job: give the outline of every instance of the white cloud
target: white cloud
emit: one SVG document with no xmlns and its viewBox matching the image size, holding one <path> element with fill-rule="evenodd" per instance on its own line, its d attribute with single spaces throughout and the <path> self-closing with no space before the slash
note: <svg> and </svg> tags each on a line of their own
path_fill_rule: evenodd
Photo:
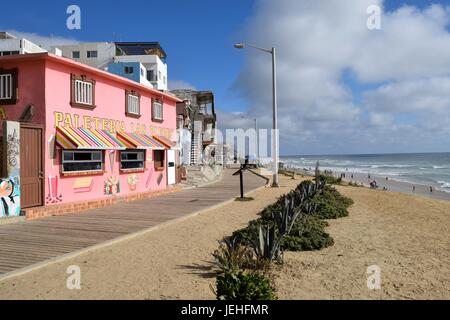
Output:
<svg viewBox="0 0 450 320">
<path fill-rule="evenodd" d="M 45 36 L 34 33 L 18 31 L 16 30 L 7 30 L 5 31 L 13 35 L 17 38 L 24 38 L 38 45 L 39 45 L 48 50 L 53 46 L 62 45 L 75 44 L 79 42 L 76 39 L 49 35 L 50 36 Z"/>
<path fill-rule="evenodd" d="M 196 88 L 194 86 L 187 82 L 183 80 L 170 80 L 170 78 L 168 82 L 169 90 L 186 89 L 196 90 Z"/>
<path fill-rule="evenodd" d="M 450 121 L 446 114 L 450 114 L 450 34 L 446 29 L 450 20 L 450 9 L 439 5 L 433 5 L 423 10 L 406 6 L 382 15 L 381 30 L 368 30 L 366 24 L 368 17 L 366 10 L 369 5 L 383 5 L 382 0 L 304 0 L 300 1 L 286 0 L 271 1 L 259 0 L 256 7 L 256 14 L 247 22 L 244 41 L 262 46 L 275 46 L 278 51 L 278 75 L 279 117 L 281 132 L 282 152 L 295 153 L 322 153 L 411 151 L 435 149 L 442 150 L 445 145 L 450 145 L 450 136 L 443 134 Z M 248 48 L 246 52 L 247 57 L 235 86 L 248 100 L 251 105 L 249 113 L 267 127 L 271 127 L 271 56 Z M 343 79 L 343 73 L 349 69 L 359 82 L 349 87 Z M 378 89 L 359 89 L 372 87 L 382 83 Z M 356 95 L 363 97 L 362 102 L 356 99 Z"/>
<path fill-rule="evenodd" d="M 392 83 L 382 86 L 377 89 L 366 93 L 366 106 L 371 110 L 376 110 L 393 113 L 398 113 L 402 112 L 407 113 L 423 112 L 433 114 L 446 115 L 450 110 L 450 77 L 437 77 L 428 79 L 418 79 Z"/>
</svg>

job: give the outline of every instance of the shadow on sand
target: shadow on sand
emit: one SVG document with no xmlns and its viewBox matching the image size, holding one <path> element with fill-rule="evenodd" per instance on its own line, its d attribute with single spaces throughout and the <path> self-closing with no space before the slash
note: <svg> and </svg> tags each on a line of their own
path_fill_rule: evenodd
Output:
<svg viewBox="0 0 450 320">
<path fill-rule="evenodd" d="M 191 271 L 187 273 L 191 274 L 196 275 L 202 278 L 208 279 L 215 278 L 217 274 L 214 267 L 212 262 L 210 261 L 202 261 L 203 264 L 199 264 L 197 263 L 190 265 L 181 265 L 177 266 L 177 268 L 186 270 Z"/>
</svg>

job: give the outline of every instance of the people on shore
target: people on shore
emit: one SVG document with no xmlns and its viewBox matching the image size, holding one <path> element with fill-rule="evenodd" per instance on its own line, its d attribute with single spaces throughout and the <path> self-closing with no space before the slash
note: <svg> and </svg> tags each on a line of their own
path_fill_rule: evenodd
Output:
<svg viewBox="0 0 450 320">
<path fill-rule="evenodd" d="M 412 189 L 413 187 L 413 192 L 417 191 L 416 190 L 416 186 L 414 184 L 413 186 Z"/>
<path fill-rule="evenodd" d="M 433 193 L 433 188 L 434 187 L 430 186 L 430 193 Z"/>
</svg>

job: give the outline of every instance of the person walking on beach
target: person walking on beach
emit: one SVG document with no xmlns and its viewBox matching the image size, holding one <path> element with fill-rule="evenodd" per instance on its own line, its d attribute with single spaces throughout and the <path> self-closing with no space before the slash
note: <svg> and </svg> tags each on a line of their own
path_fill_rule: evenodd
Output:
<svg viewBox="0 0 450 320">
<path fill-rule="evenodd" d="M 433 193 L 433 188 L 434 187 L 430 186 L 430 193 Z"/>
<path fill-rule="evenodd" d="M 417 191 L 416 190 L 415 184 L 413 187 L 413 192 Z"/>
</svg>

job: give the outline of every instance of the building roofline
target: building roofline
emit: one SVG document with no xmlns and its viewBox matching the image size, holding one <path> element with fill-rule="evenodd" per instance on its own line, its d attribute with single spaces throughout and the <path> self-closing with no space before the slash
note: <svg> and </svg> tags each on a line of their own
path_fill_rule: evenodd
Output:
<svg viewBox="0 0 450 320">
<path fill-rule="evenodd" d="M 92 73 L 97 75 L 126 85 L 131 86 L 155 95 L 159 95 L 171 100 L 175 102 L 183 102 L 180 99 L 170 94 L 153 89 L 131 80 L 108 72 L 75 61 L 68 58 L 61 57 L 50 53 L 32 53 L 34 54 L 13 55 L 0 57 L 0 63 L 5 62 L 33 61 L 40 60 L 49 61 L 54 62 L 81 69 L 87 72 Z"/>
</svg>

